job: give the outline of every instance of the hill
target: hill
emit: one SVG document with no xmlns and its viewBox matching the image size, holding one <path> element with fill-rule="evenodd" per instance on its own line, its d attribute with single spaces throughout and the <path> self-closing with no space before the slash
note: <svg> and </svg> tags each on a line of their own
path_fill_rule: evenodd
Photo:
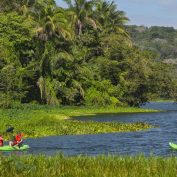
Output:
<svg viewBox="0 0 177 177">
<path fill-rule="evenodd" d="M 126 26 L 127 29 L 132 39 L 134 44 L 144 50 L 149 50 L 156 54 L 156 59 L 159 60 L 165 60 L 170 61 L 176 59 L 177 59 L 177 30 L 172 27 L 164 27 L 154 26 L 150 27 L 140 26 L 130 25 L 132 26 Z"/>
</svg>

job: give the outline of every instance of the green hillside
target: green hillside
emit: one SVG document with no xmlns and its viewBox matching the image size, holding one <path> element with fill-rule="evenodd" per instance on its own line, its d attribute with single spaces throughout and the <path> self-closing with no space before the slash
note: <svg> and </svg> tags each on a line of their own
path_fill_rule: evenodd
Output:
<svg viewBox="0 0 177 177">
<path fill-rule="evenodd" d="M 154 26 L 150 27 L 140 26 L 127 26 L 127 28 L 128 32 L 129 32 L 134 44 L 144 50 L 149 50 L 155 53 L 156 55 L 156 59 L 161 60 L 166 60 L 167 62 L 171 62 L 175 63 L 177 59 L 177 30 L 172 27 L 164 27 Z"/>
</svg>

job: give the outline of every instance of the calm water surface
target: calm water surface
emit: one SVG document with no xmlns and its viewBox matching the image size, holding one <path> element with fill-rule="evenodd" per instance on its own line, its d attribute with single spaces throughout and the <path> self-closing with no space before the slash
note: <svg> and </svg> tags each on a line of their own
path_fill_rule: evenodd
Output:
<svg viewBox="0 0 177 177">
<path fill-rule="evenodd" d="M 138 121 L 145 122 L 158 126 L 158 128 L 154 128 L 147 131 L 134 132 L 120 133 L 100 134 L 94 135 L 87 135 L 65 136 L 57 136 L 47 137 L 35 139 L 27 139 L 26 142 L 31 147 L 28 153 L 37 154 L 43 154 L 52 155 L 56 153 L 62 152 L 66 155 L 73 155 L 84 154 L 89 155 L 108 154 L 131 155 L 135 155 L 141 153 L 148 155 L 154 154 L 155 155 L 160 155 L 164 156 L 177 155 L 177 151 L 175 151 L 169 148 L 168 143 L 170 141 L 177 143 L 177 104 L 171 103 L 149 103 L 142 107 L 147 108 L 165 110 L 165 112 L 151 113 L 138 113 L 111 114 L 101 115 L 81 117 L 76 119 L 86 121 L 91 120 L 101 122 L 140 122 Z"/>
</svg>

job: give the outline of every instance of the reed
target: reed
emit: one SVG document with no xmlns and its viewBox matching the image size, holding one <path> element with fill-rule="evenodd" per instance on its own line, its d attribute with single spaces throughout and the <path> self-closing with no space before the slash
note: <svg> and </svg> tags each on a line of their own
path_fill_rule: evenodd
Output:
<svg viewBox="0 0 177 177">
<path fill-rule="evenodd" d="M 9 157 L 0 156 L 0 176 L 5 177 L 3 176 L 10 177 L 14 176 L 23 177 L 61 177 L 122 177 L 175 177 L 177 168 L 177 157 L 169 157 L 167 158 L 151 156 L 152 157 L 146 157 L 142 155 L 136 156 L 129 156 L 125 157 L 119 156 L 103 156 L 105 155 L 93 157 L 84 156 L 68 157 L 59 154 L 51 157 L 43 156 L 45 155 L 33 156 L 32 155 L 17 157 L 19 156 Z"/>
</svg>

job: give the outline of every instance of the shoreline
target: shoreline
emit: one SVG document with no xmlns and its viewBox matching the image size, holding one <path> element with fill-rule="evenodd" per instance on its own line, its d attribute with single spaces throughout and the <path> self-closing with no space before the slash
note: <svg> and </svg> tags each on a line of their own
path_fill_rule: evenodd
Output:
<svg viewBox="0 0 177 177">
<path fill-rule="evenodd" d="M 24 132 L 26 138 L 35 138 L 47 136 L 66 135 L 94 134 L 104 133 L 127 132 L 145 130 L 152 128 L 155 126 L 145 123 L 141 122 L 133 123 L 103 122 L 97 122 L 89 121 L 87 122 L 72 120 L 73 117 L 92 115 L 100 114 L 123 113 L 141 113 L 159 112 L 156 110 L 151 110 L 139 108 L 122 107 L 116 108 L 99 108 L 77 107 L 59 107 L 41 106 L 33 107 L 28 105 L 28 107 L 21 109 L 0 109 L 0 122 L 4 130 L 1 130 L 1 133 L 5 132 L 5 124 L 9 124 L 15 128 L 15 132 L 20 131 Z M 8 134 L 5 134 L 5 137 L 8 138 Z"/>
</svg>

